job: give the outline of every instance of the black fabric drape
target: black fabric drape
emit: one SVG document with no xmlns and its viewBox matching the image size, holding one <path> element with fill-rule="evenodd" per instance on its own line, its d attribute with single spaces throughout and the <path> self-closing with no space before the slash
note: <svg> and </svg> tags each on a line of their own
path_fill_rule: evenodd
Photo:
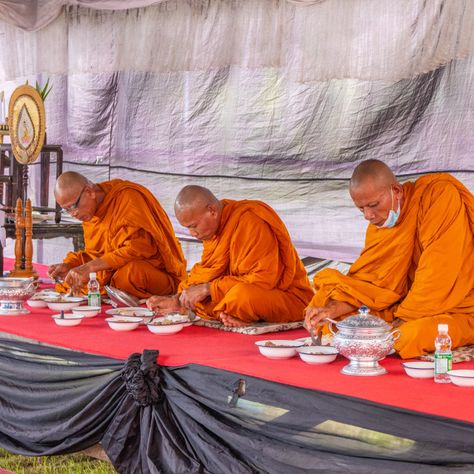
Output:
<svg viewBox="0 0 474 474">
<path fill-rule="evenodd" d="M 317 391 L 297 388 L 198 365 L 170 368 L 156 366 L 157 351 L 145 351 L 143 355 L 134 354 L 124 361 L 0 338 L 0 446 L 12 452 L 27 455 L 46 455 L 75 452 L 100 442 L 119 473 L 271 473 L 340 472 L 363 473 L 410 473 L 474 472 L 474 424 L 426 415 L 376 404 L 363 400 Z"/>
</svg>

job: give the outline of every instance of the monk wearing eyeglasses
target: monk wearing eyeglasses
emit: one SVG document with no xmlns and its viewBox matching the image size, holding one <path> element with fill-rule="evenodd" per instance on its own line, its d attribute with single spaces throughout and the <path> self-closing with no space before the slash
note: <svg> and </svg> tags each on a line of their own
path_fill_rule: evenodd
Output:
<svg viewBox="0 0 474 474">
<path fill-rule="evenodd" d="M 202 260 L 192 268 L 187 279 L 181 282 L 177 295 L 169 297 L 153 296 L 147 302 L 148 307 L 162 314 L 184 309 L 193 310 L 202 318 L 219 320 L 227 326 L 245 326 L 259 321 L 276 322 L 286 322 L 302 320 L 304 307 L 309 303 L 313 293 L 304 266 L 299 258 L 284 224 L 273 209 L 263 202 L 246 200 L 240 201 L 217 199 L 209 189 L 198 186 L 185 186 L 178 195 L 175 204 L 175 211 L 178 221 L 189 230 L 190 234 L 203 242 Z"/>
<path fill-rule="evenodd" d="M 316 293 L 306 311 L 306 327 L 320 328 L 326 318 L 341 319 L 356 312 L 361 305 L 369 306 L 372 313 L 399 327 L 401 336 L 394 346 L 402 358 L 411 358 L 434 351 L 434 341 L 439 323 L 448 324 L 453 347 L 474 344 L 474 197 L 464 185 L 448 174 L 440 173 L 423 176 L 412 182 L 400 184 L 389 167 L 379 160 L 366 160 L 356 167 L 350 181 L 350 193 L 353 201 L 369 222 L 364 250 L 346 275 L 332 269 L 326 269 L 315 275 L 314 282 Z"/>
<path fill-rule="evenodd" d="M 96 272 L 101 286 L 108 284 L 140 298 L 145 298 L 155 294 L 166 295 L 175 293 L 181 280 L 186 276 L 186 263 L 180 246 L 167 215 L 151 192 L 141 185 L 128 181 L 118 179 L 94 184 L 81 174 L 74 172 L 65 172 L 57 180 L 54 191 L 56 200 L 63 210 L 83 223 L 85 247 L 84 251 L 68 253 L 63 262 L 49 267 L 48 273 L 51 278 L 65 280 L 57 286 L 60 291 L 66 291 L 72 287 L 75 293 L 88 291 L 86 287 L 90 272 Z"/>
</svg>

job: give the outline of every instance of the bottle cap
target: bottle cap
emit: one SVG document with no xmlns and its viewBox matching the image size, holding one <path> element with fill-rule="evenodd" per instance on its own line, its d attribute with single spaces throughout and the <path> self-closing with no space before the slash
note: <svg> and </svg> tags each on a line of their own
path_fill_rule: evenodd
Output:
<svg viewBox="0 0 474 474">
<path fill-rule="evenodd" d="M 448 330 L 448 324 L 438 324 L 438 331 L 441 332 L 446 332 L 447 334 Z"/>
<path fill-rule="evenodd" d="M 96 272 L 92 272 L 90 273 L 89 274 L 89 279 L 96 279 Z"/>
</svg>

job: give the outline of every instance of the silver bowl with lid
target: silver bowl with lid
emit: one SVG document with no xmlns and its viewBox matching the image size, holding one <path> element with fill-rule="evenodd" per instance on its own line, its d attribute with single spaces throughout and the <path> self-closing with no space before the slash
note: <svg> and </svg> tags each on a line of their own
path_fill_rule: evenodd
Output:
<svg viewBox="0 0 474 474">
<path fill-rule="evenodd" d="M 23 303 L 34 294 L 36 284 L 34 278 L 4 277 L 0 279 L 0 315 L 18 315 L 31 313 L 31 312 L 23 307 Z"/>
<path fill-rule="evenodd" d="M 380 318 L 369 314 L 369 310 L 366 306 L 362 306 L 359 310 L 359 314 L 351 316 L 341 321 L 337 322 L 329 319 L 329 328 L 334 337 L 334 345 L 341 354 L 350 360 L 350 363 L 341 370 L 341 372 L 348 375 L 363 376 L 369 376 L 380 375 L 388 372 L 377 362 L 382 359 L 393 350 L 394 343 L 400 335 L 399 329 L 392 330 L 392 326 Z M 333 323 L 337 327 L 337 333 L 333 329 Z"/>
</svg>

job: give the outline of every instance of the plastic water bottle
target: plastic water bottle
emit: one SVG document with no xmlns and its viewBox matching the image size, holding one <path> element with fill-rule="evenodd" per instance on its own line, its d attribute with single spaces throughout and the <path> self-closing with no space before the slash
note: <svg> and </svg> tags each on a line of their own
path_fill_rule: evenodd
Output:
<svg viewBox="0 0 474 474">
<path fill-rule="evenodd" d="M 88 306 L 100 306 L 101 305 L 100 286 L 95 272 L 91 272 L 89 275 L 88 290 Z"/>
<path fill-rule="evenodd" d="M 447 373 L 452 367 L 452 354 L 451 350 L 452 342 L 448 334 L 448 324 L 438 324 L 438 334 L 435 340 L 435 345 L 434 366 L 435 370 L 434 375 L 434 381 L 438 383 L 449 383 L 450 379 Z"/>
</svg>

